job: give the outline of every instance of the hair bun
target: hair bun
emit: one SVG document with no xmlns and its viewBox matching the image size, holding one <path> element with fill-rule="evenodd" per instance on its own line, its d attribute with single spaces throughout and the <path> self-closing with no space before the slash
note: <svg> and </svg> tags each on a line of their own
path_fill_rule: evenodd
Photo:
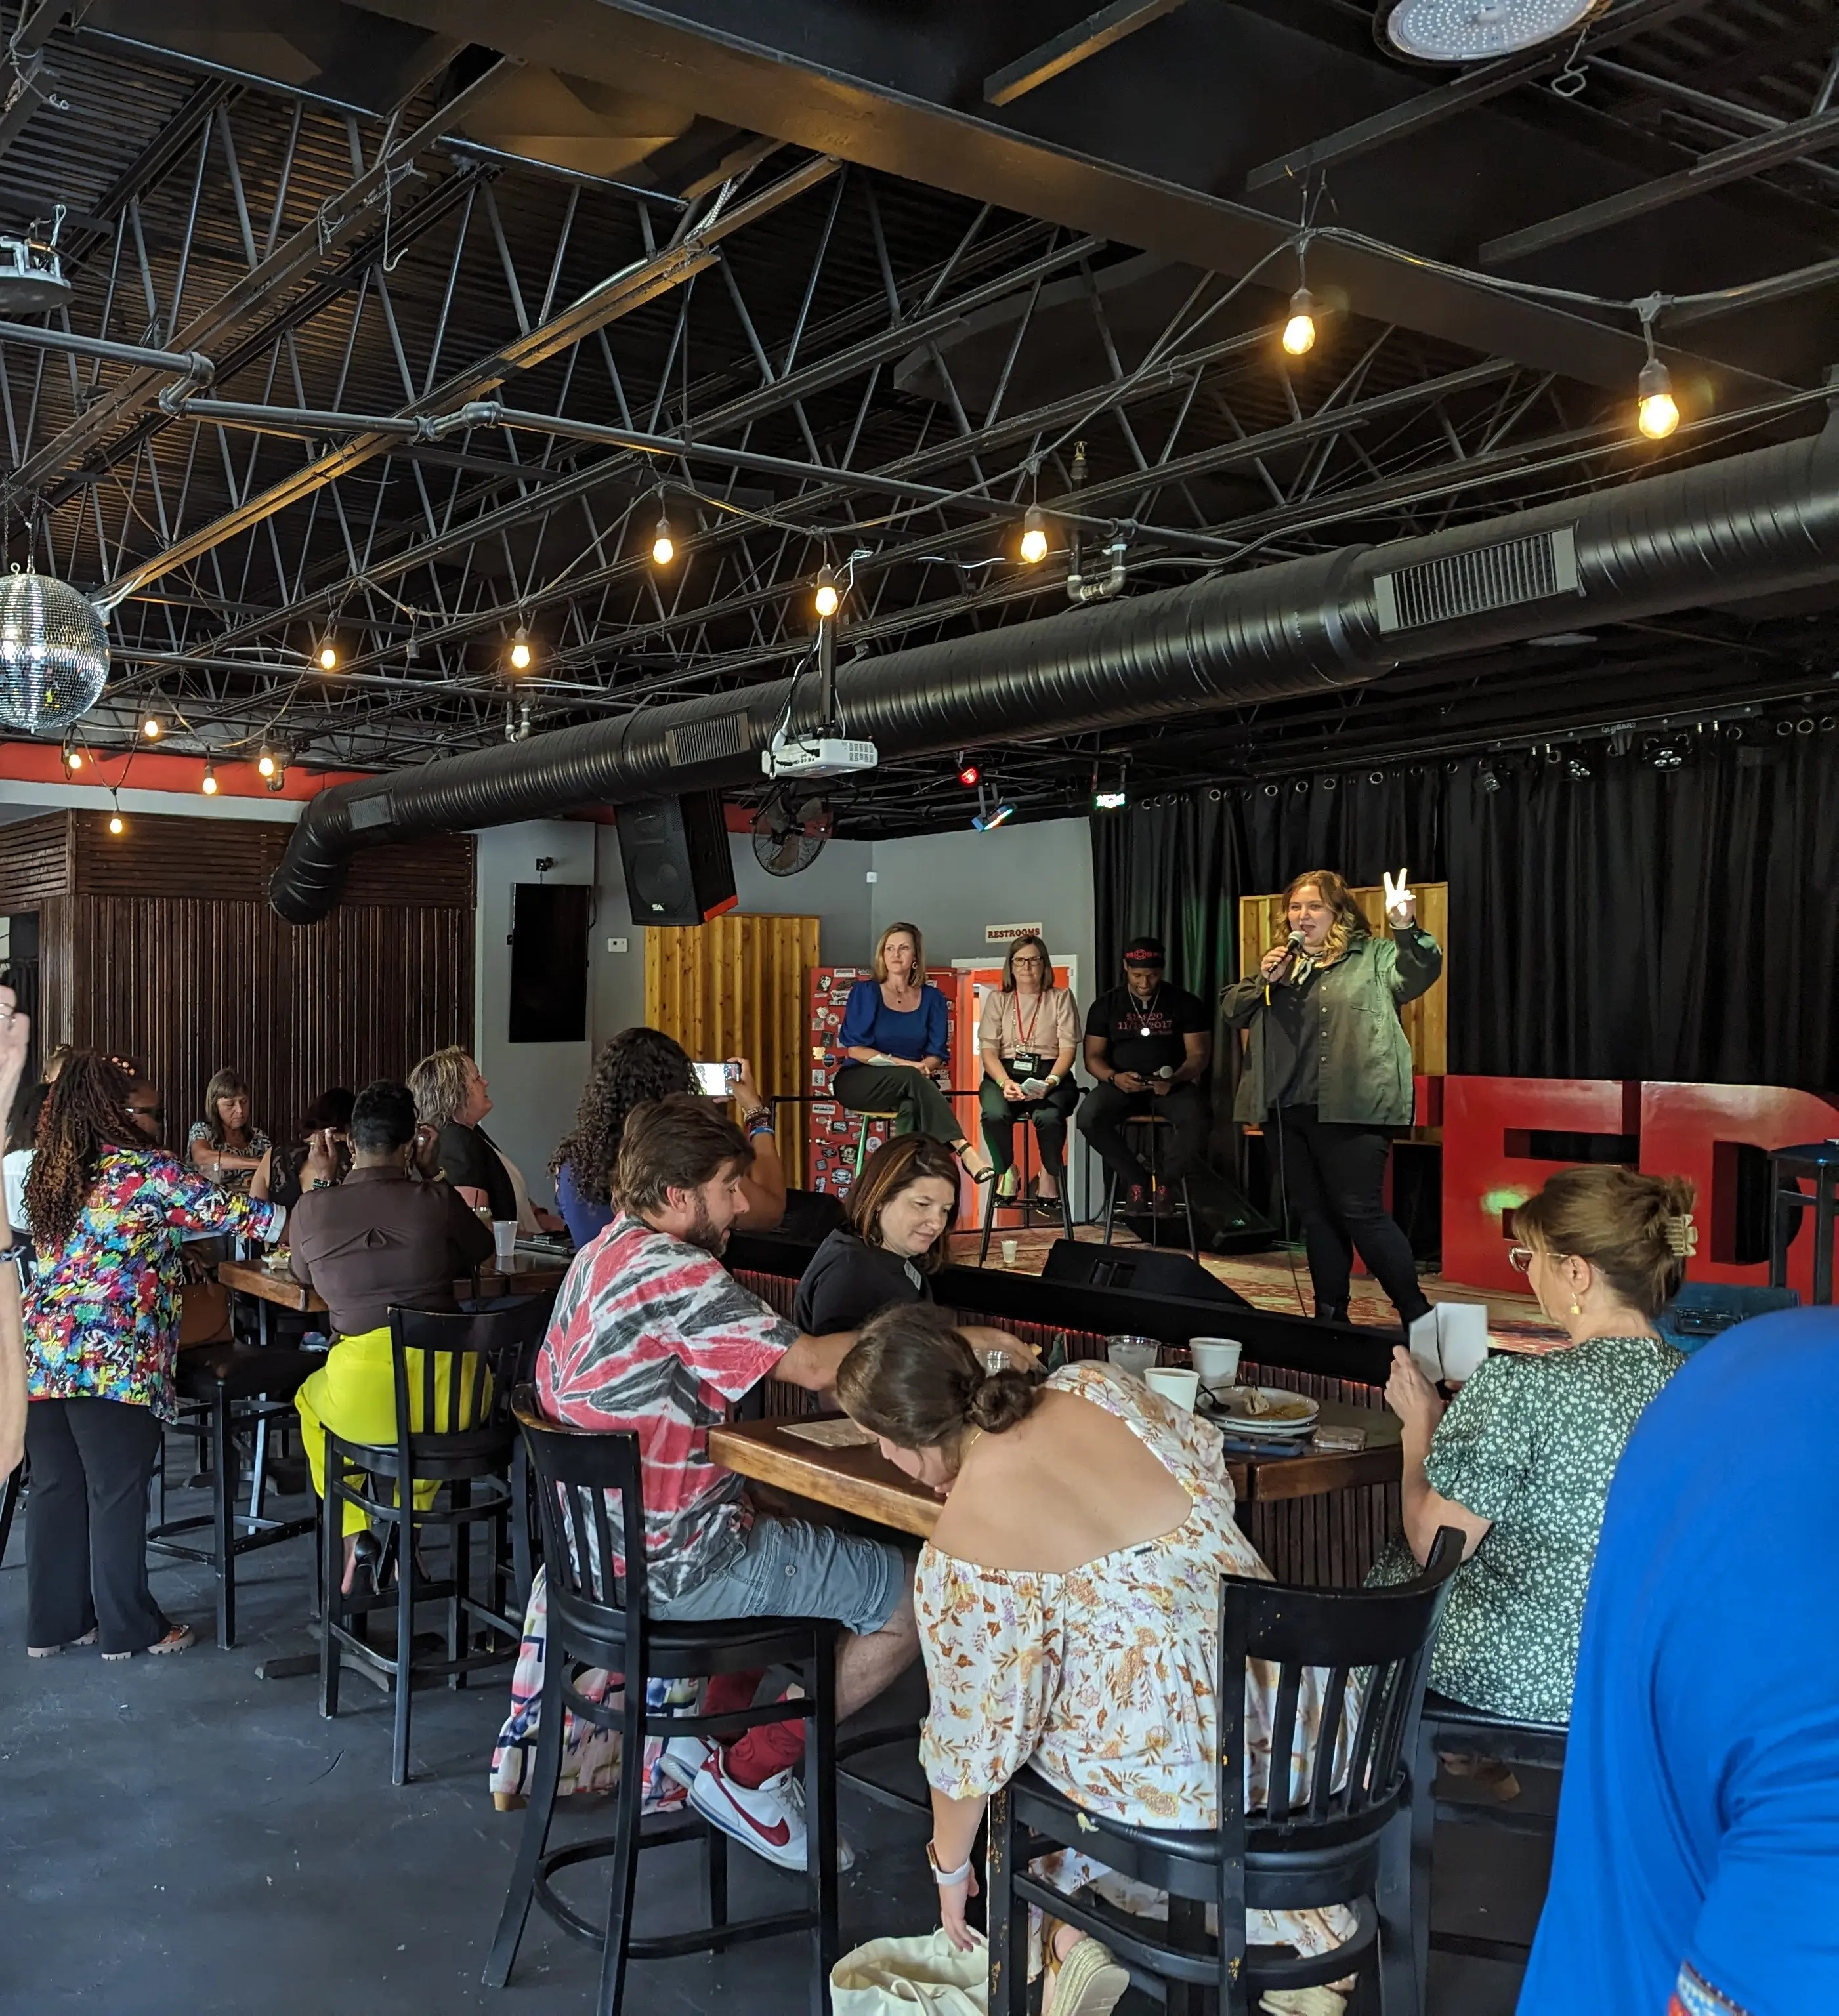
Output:
<svg viewBox="0 0 1839 2016">
<path fill-rule="evenodd" d="M 997 1435 L 1012 1428 L 1031 1413 L 1036 1398 L 1033 1384 L 1026 1373 L 1009 1366 L 999 1372 L 984 1373 L 970 1395 L 965 1416 L 970 1424 L 986 1433 Z"/>
</svg>

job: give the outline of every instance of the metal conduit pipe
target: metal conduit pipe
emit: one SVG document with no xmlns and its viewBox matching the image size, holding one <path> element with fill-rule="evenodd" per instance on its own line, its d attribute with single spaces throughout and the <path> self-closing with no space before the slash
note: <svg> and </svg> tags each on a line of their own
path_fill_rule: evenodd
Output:
<svg viewBox="0 0 1839 2016">
<path fill-rule="evenodd" d="M 0 344 L 11 343 L 133 365 L 145 369 L 169 372 L 197 385 L 209 383 L 216 369 L 212 359 L 197 351 L 176 352 L 77 334 L 62 329 L 0 321 Z"/>
<path fill-rule="evenodd" d="M 1359 684 L 1398 665 L 1484 649 L 1583 624 L 1625 621 L 1839 580 L 1839 439 L 1822 436 L 1628 483 L 1618 488 L 1417 539 L 1310 556 L 856 662 L 838 671 L 838 696 L 848 733 L 875 741 L 885 756 L 909 756 L 1189 715 Z M 336 905 L 349 856 L 361 846 L 758 780 L 759 754 L 790 704 L 794 729 L 815 731 L 822 706 L 818 681 L 811 678 L 685 700 L 324 791 L 295 828 L 269 892 L 277 912 L 297 924 L 317 921 Z"/>
</svg>

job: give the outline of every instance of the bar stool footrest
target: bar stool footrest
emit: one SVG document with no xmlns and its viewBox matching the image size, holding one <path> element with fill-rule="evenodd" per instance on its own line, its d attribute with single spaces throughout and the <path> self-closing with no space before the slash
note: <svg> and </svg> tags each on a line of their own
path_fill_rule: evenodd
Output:
<svg viewBox="0 0 1839 2016">
<path fill-rule="evenodd" d="M 692 1953 L 722 1949 L 729 1945 L 813 1930 L 816 1918 L 810 1911 L 790 1911 L 762 1915 L 671 1934 L 628 1937 L 626 1950 L 630 1959 L 678 1958 Z M 614 1838 L 605 1835 L 545 1852 L 538 1864 L 532 1898 L 567 1934 L 599 1950 L 605 1948 L 605 1931 L 582 1916 L 555 1892 L 550 1878 L 559 1870 L 610 1856 L 617 1849 Z M 698 1818 L 642 1827 L 638 1849 L 702 1839 L 711 1830 Z"/>
</svg>

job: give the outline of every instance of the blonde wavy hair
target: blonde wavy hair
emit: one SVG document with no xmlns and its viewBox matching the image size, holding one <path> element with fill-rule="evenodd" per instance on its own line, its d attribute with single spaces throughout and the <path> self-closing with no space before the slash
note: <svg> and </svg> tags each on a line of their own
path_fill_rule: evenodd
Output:
<svg viewBox="0 0 1839 2016">
<path fill-rule="evenodd" d="M 1340 959 L 1356 941 L 1371 936 L 1369 928 L 1344 879 L 1335 872 L 1324 869 L 1306 872 L 1294 877 L 1283 893 L 1284 910 L 1300 889 L 1313 884 L 1333 915 L 1333 921 L 1321 953 L 1315 959 L 1317 967 L 1329 965 Z M 1287 934 L 1272 949 L 1282 949 L 1288 940 Z"/>
<path fill-rule="evenodd" d="M 896 934 L 905 934 L 912 939 L 915 949 L 913 974 L 917 984 L 925 985 L 926 972 L 922 935 L 919 927 L 910 922 L 899 921 L 888 924 L 877 937 L 872 961 L 872 970 L 876 981 L 884 982 L 889 977 L 884 949 L 889 940 Z"/>
<path fill-rule="evenodd" d="M 414 1099 L 418 1123 L 440 1127 L 451 1122 L 464 1103 L 469 1078 L 478 1068 L 470 1053 L 461 1047 L 449 1046 L 419 1060 L 409 1073 L 408 1086 Z"/>
</svg>

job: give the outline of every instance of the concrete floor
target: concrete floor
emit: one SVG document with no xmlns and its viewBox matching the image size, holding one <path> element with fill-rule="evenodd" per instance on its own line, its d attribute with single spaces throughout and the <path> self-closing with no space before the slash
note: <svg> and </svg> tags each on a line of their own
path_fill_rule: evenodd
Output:
<svg viewBox="0 0 1839 2016">
<path fill-rule="evenodd" d="M 315 1679 L 262 1683 L 254 1665 L 274 1651 L 301 1650 L 311 1566 L 304 1539 L 246 1560 L 239 1578 L 242 1642 L 227 1654 L 205 1642 L 183 1656 L 104 1666 L 91 1651 L 31 1663 L 23 1658 L 22 1532 L 16 1527 L 0 1589 L 0 2016 L 93 2009 L 119 2016 L 437 2016 L 473 2010 L 542 2016 L 590 2007 L 598 1957 L 534 1913 L 509 1989 L 498 1993 L 479 1982 L 523 1819 L 493 1810 L 485 1774 L 506 1690 L 495 1674 L 469 1691 L 417 1696 L 412 1784 L 390 1787 L 387 1705 L 363 1682 L 348 1682 L 337 1721 L 318 1717 Z M 626 2007 L 636 2016 L 732 2010 L 752 2016 L 808 2016 L 805 1944 L 782 1939 L 726 1954 L 635 1964 Z M 844 1792 L 842 1819 L 860 1859 L 843 1887 L 844 1944 L 933 1923 L 923 1823 Z M 1449 1930 L 1528 1939 L 1545 1883 L 1542 1847 L 1475 1828 L 1440 1834 L 1435 1918 Z M 1434 1955 L 1430 2016 L 1510 2016 L 1518 1988 L 1515 1967 Z M 699 1851 L 688 1845 L 649 1853 L 640 1868 L 639 1925 L 647 1930 L 691 1923 L 698 1895 Z M 794 1905 L 798 1884 L 737 1849 L 732 1857 L 734 1912 Z M 190 1564 L 156 1565 L 155 1593 L 170 1614 L 210 1632 L 209 1578 Z M 604 1829 L 607 1805 L 599 1799 L 560 1823 L 564 1835 Z M 584 1907 L 595 1895 L 591 1870 L 574 1888 Z M 888 1715 L 919 1714 L 916 1689 Z M 1528 1787 L 1528 1802 L 1549 1802 L 1549 1786 Z M 1157 2007 L 1133 1993 L 1127 2011 Z"/>
</svg>

